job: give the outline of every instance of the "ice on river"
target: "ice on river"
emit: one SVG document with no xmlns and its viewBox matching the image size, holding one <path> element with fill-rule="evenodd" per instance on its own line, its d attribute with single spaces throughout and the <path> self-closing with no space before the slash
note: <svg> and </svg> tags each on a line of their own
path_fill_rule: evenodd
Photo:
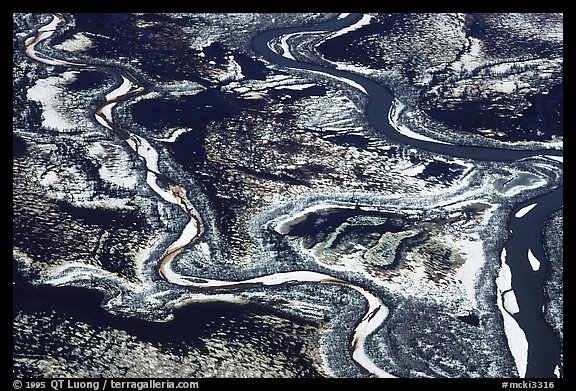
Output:
<svg viewBox="0 0 576 391">
<path fill-rule="evenodd" d="M 508 310 L 509 308 L 514 310 L 512 301 L 507 299 L 512 297 L 508 295 L 505 304 L 503 297 L 503 292 L 512 292 L 511 276 L 511 271 L 509 267 L 506 263 L 506 249 L 504 248 L 501 254 L 501 268 L 496 279 L 497 291 L 497 304 L 502 316 L 504 324 L 504 329 L 510 351 L 514 359 L 520 377 L 525 377 L 528 360 L 528 342 L 525 333 Z"/>
<path fill-rule="evenodd" d="M 540 262 L 534 255 L 531 250 L 530 248 L 528 251 L 528 259 L 533 270 L 534 271 L 538 271 L 540 267 Z"/>
<path fill-rule="evenodd" d="M 537 203 L 534 203 L 522 208 L 518 211 L 516 212 L 515 216 L 516 218 L 520 218 L 524 216 L 525 215 L 537 205 Z"/>
</svg>

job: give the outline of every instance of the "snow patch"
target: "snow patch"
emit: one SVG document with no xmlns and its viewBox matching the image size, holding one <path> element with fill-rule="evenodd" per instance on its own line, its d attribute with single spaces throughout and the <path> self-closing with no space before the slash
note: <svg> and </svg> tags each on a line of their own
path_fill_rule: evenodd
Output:
<svg viewBox="0 0 576 391">
<path fill-rule="evenodd" d="M 362 16 L 362 17 L 359 21 L 338 31 L 331 35 L 328 39 L 332 39 L 346 34 L 353 31 L 357 30 L 364 26 L 368 25 L 373 18 L 373 16 L 371 15 L 366 14 Z"/>
<path fill-rule="evenodd" d="M 225 81 L 236 80 L 240 80 L 245 78 L 245 76 L 243 75 L 241 66 L 238 64 L 233 55 L 229 55 L 231 56 L 228 56 L 227 71 L 228 73 L 225 78 Z"/>
<path fill-rule="evenodd" d="M 356 73 L 362 75 L 368 76 L 373 75 L 373 70 L 369 69 L 369 68 L 357 65 L 346 63 L 330 61 L 327 61 L 335 65 L 337 70 L 347 71 L 352 73 Z"/>
<path fill-rule="evenodd" d="M 97 142 L 88 149 L 88 155 L 100 162 L 99 175 L 103 180 L 113 184 L 122 188 L 131 189 L 136 187 L 138 180 L 137 172 L 128 165 L 130 158 L 125 151 L 117 145 Z"/>
<path fill-rule="evenodd" d="M 58 175 L 54 171 L 50 171 L 40 180 L 40 184 L 46 187 L 48 187 L 54 185 L 58 183 L 59 179 Z"/>
<path fill-rule="evenodd" d="M 458 61 L 452 63 L 451 68 L 456 71 L 461 71 L 461 70 L 469 72 L 482 65 L 484 61 L 485 55 L 484 57 L 483 43 L 480 39 L 473 37 L 469 36 L 467 38 L 469 42 L 468 52 L 462 55 Z"/>
<path fill-rule="evenodd" d="M 190 46 L 189 47 L 196 50 L 200 52 L 199 55 L 201 57 L 206 57 L 206 55 L 204 52 L 204 48 L 211 46 L 214 42 L 215 41 L 211 38 L 203 36 L 199 36 L 192 41 Z"/>
<path fill-rule="evenodd" d="M 476 282 L 478 273 L 482 267 L 486 262 L 483 246 L 480 240 L 475 241 L 462 239 L 451 243 L 450 239 L 446 238 L 447 242 L 453 246 L 459 248 L 465 255 L 465 261 L 455 274 L 455 278 L 461 281 L 468 298 L 475 308 L 477 307 L 476 294 Z"/>
<path fill-rule="evenodd" d="M 54 46 L 54 48 L 61 50 L 72 52 L 80 51 L 84 51 L 93 47 L 93 43 L 92 39 L 82 33 L 75 33 L 73 37 L 59 44 Z"/>
<path fill-rule="evenodd" d="M 205 257 L 205 258 L 210 259 L 211 257 L 211 253 L 209 245 L 205 242 L 203 242 L 199 244 L 199 247 L 202 253 Z"/>
<path fill-rule="evenodd" d="M 499 81 L 492 84 L 492 89 L 496 91 L 505 93 L 510 94 L 517 90 L 517 86 L 516 82 L 512 81 Z"/>
</svg>

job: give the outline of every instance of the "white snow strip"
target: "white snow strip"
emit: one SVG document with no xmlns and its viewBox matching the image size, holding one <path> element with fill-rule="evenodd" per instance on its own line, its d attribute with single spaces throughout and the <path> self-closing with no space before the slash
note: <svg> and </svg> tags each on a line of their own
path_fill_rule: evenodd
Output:
<svg viewBox="0 0 576 391">
<path fill-rule="evenodd" d="M 527 213 L 537 205 L 537 203 L 534 203 L 532 204 L 520 209 L 520 210 L 516 212 L 515 216 L 516 218 L 520 218 L 527 214 Z"/>
<path fill-rule="evenodd" d="M 533 270 L 534 271 L 538 271 L 540 267 L 540 262 L 534 255 L 531 250 L 530 248 L 528 251 L 528 259 Z"/>
<path fill-rule="evenodd" d="M 436 143 L 451 145 L 454 144 L 450 143 L 434 139 L 417 133 L 413 131 L 406 126 L 398 123 L 399 116 L 405 106 L 399 100 L 395 99 L 392 105 L 388 114 L 389 123 L 401 134 L 410 138 Z"/>
<path fill-rule="evenodd" d="M 278 74 L 276 75 L 270 75 L 266 77 L 265 81 L 264 81 L 266 85 L 274 85 L 274 83 L 278 83 L 277 84 L 285 82 L 288 83 L 295 79 L 294 78 L 293 76 L 287 75 Z"/>
<path fill-rule="evenodd" d="M 509 72 L 513 72 L 513 68 L 514 62 L 509 62 L 507 63 L 497 64 L 489 67 L 490 71 L 496 74 L 503 74 Z"/>
<path fill-rule="evenodd" d="M 361 91 L 365 94 L 367 95 L 368 94 L 364 87 L 358 83 L 350 79 L 345 78 L 336 76 L 329 73 L 327 73 L 319 71 L 311 70 L 306 70 L 309 72 L 316 73 L 320 74 L 324 76 L 328 76 L 336 79 L 357 89 Z"/>
<path fill-rule="evenodd" d="M 192 130 L 191 128 L 183 128 L 181 129 L 177 129 L 177 130 L 173 132 L 171 136 L 167 138 L 157 138 L 154 140 L 161 142 L 167 142 L 171 143 L 176 142 L 179 137 L 183 134 L 188 132 Z"/>
<path fill-rule="evenodd" d="M 353 73 L 357 73 L 363 75 L 368 76 L 372 75 L 373 71 L 367 67 L 359 66 L 355 64 L 345 63 L 341 62 L 329 61 L 325 59 L 327 61 L 335 65 L 337 70 L 348 71 Z"/>
<path fill-rule="evenodd" d="M 360 126 L 352 127 L 347 127 L 321 126 L 321 129 L 324 130 L 329 131 L 346 132 L 346 135 L 351 135 L 364 136 L 364 134 L 360 131 L 364 130 L 364 127 Z M 356 132 L 358 133 L 353 133 Z"/>
<path fill-rule="evenodd" d="M 269 76 L 264 80 L 247 80 L 245 79 L 240 82 L 236 81 L 233 81 L 227 84 L 224 88 L 227 90 L 231 90 L 249 97 L 249 95 L 261 97 L 260 93 L 268 92 L 272 88 L 280 89 L 281 88 L 291 88 L 292 85 L 301 85 L 310 84 L 310 86 L 316 85 L 295 77 L 279 75 L 275 75 L 273 76 Z M 296 89 L 299 87 L 294 87 L 291 89 Z"/>
<path fill-rule="evenodd" d="M 104 35 L 90 32 L 86 32 L 84 33 L 90 36 L 97 37 L 105 39 L 110 39 L 110 37 L 105 35 Z"/>
<path fill-rule="evenodd" d="M 549 159 L 558 161 L 563 163 L 563 156 L 547 155 L 544 156 Z"/>
<path fill-rule="evenodd" d="M 425 141 L 436 143 L 452 145 L 452 143 L 450 143 L 434 139 L 431 138 L 420 134 L 413 131 L 407 127 L 403 125 L 397 124 L 392 124 L 393 127 L 401 134 L 410 138 Z"/>
<path fill-rule="evenodd" d="M 316 84 L 312 83 L 308 83 L 310 84 L 303 84 L 289 85 L 279 86 L 275 86 L 274 89 L 282 89 L 299 90 L 303 90 L 312 87 L 316 86 Z"/>
<path fill-rule="evenodd" d="M 154 191 L 165 200 L 171 203 L 179 205 L 179 201 L 170 191 L 166 191 L 158 186 L 158 184 L 156 180 L 157 176 L 154 172 L 148 171 L 146 181 L 149 186 Z"/>
<path fill-rule="evenodd" d="M 251 279 L 243 281 L 249 283 L 260 283 L 264 285 L 270 286 L 282 284 L 293 281 L 298 282 L 320 282 L 331 277 L 324 274 L 316 272 L 308 271 L 292 271 L 294 272 L 275 273 L 275 274 Z"/>
<path fill-rule="evenodd" d="M 79 207 L 94 209 L 134 209 L 134 205 L 128 205 L 134 201 L 130 198 L 113 198 L 109 199 L 93 200 L 80 201 L 76 201 L 74 204 Z"/>
<path fill-rule="evenodd" d="M 191 277 L 181 276 L 171 271 L 171 261 L 163 269 L 167 277 L 174 275 L 181 281 L 185 281 L 185 285 L 198 288 L 221 287 L 232 287 L 243 284 L 260 284 L 268 286 L 280 285 L 290 282 L 321 282 L 329 279 L 332 277 L 320 273 L 308 271 L 297 271 L 278 273 L 273 274 L 240 281 L 214 280 L 201 278 L 202 282 L 194 282 L 187 279 Z M 172 279 L 168 277 L 168 281 L 174 283 Z M 169 274 L 165 272 L 170 271 Z"/>
<path fill-rule="evenodd" d="M 338 19 L 343 19 L 350 15 L 350 13 L 342 13 L 338 15 Z"/>
<path fill-rule="evenodd" d="M 264 95 L 260 93 L 254 92 L 249 92 L 242 94 L 242 96 L 245 99 L 263 99 L 264 97 Z"/>
<path fill-rule="evenodd" d="M 364 26 L 370 24 L 370 22 L 373 17 L 372 15 L 368 15 L 366 14 L 362 16 L 362 17 L 359 21 L 336 32 L 332 35 L 331 35 L 329 39 L 335 38 L 356 30 L 359 29 Z"/>
<path fill-rule="evenodd" d="M 51 277 L 46 280 L 46 283 L 55 286 L 69 286 L 80 281 L 92 281 L 95 277 L 105 279 L 112 281 L 118 286 L 126 287 L 128 289 L 136 292 L 140 291 L 142 287 L 131 283 L 127 283 L 124 279 L 108 271 L 96 266 L 82 263 L 70 263 L 56 269 L 52 276 L 61 275 L 58 277 Z"/>
<path fill-rule="evenodd" d="M 179 308 L 187 305 L 190 303 L 200 303 L 223 302 L 227 302 L 241 305 L 250 303 L 250 301 L 246 299 L 240 297 L 235 294 L 224 294 L 211 293 L 207 294 L 192 294 L 183 298 L 185 299 L 177 299 L 174 305 L 175 308 Z"/>
<path fill-rule="evenodd" d="M 329 126 L 333 126 L 339 124 L 343 124 L 351 122 L 350 119 L 346 118 L 342 119 L 340 119 L 333 121 L 324 122 L 324 126 L 328 125 Z M 325 127 L 324 127 L 326 129 L 330 129 Z M 334 128 L 337 129 L 339 128 Z"/>
</svg>

